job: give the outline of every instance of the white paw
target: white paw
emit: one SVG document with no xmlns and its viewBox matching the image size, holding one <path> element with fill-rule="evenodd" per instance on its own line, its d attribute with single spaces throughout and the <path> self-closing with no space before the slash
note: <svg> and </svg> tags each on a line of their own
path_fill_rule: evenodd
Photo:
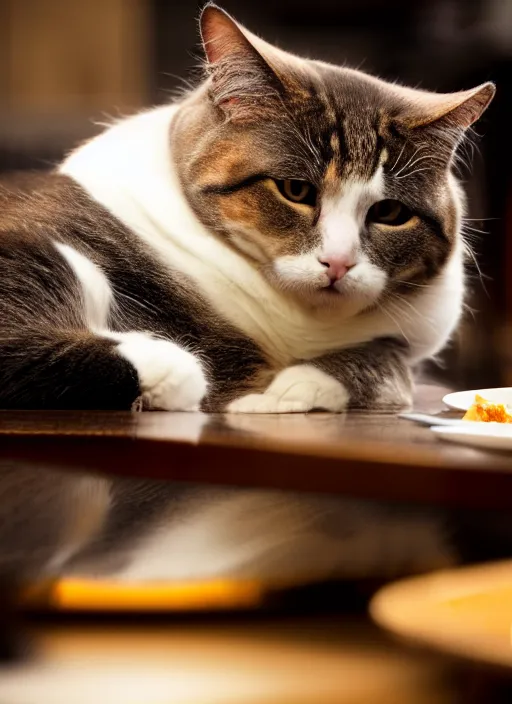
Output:
<svg viewBox="0 0 512 704">
<path fill-rule="evenodd" d="M 144 405 L 157 409 L 173 411 L 198 411 L 200 403 L 207 391 L 207 382 L 200 362 L 197 357 L 172 342 L 154 338 L 146 333 L 132 333 L 115 333 L 110 335 L 120 342 L 117 350 L 121 355 L 133 364 L 138 374 Z"/>
<path fill-rule="evenodd" d="M 316 409 L 320 409 L 340 413 L 346 408 L 348 401 L 348 393 L 343 385 L 332 377 L 310 365 L 297 365 L 288 368 L 278 374 L 263 394 L 250 394 L 234 401 L 228 407 L 227 411 L 231 413 L 289 413 L 306 412 Z"/>
</svg>

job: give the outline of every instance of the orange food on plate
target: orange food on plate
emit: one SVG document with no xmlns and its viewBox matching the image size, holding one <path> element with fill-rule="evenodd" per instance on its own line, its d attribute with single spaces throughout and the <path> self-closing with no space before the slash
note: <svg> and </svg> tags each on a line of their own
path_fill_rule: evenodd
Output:
<svg viewBox="0 0 512 704">
<path fill-rule="evenodd" d="M 504 404 L 499 404 L 493 403 L 485 399 L 476 394 L 474 403 L 468 410 L 462 420 L 485 422 L 512 423 L 512 415 Z"/>
</svg>

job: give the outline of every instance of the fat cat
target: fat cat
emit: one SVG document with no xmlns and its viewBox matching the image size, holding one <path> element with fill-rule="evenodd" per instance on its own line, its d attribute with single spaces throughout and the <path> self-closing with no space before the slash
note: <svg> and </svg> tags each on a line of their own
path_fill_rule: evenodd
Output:
<svg viewBox="0 0 512 704">
<path fill-rule="evenodd" d="M 52 173 L 12 178 L 0 191 L 0 406 L 4 408 L 130 409 L 136 404 L 157 409 L 272 413 L 407 405 L 410 399 L 412 365 L 442 349 L 458 323 L 464 294 L 464 246 L 460 232 L 465 200 L 452 169 L 457 146 L 494 96 L 493 83 L 455 94 L 434 94 L 387 83 L 358 71 L 295 57 L 257 38 L 216 6 L 208 5 L 200 16 L 206 61 L 206 77 L 198 87 L 174 103 L 123 119 L 71 153 Z"/>
</svg>

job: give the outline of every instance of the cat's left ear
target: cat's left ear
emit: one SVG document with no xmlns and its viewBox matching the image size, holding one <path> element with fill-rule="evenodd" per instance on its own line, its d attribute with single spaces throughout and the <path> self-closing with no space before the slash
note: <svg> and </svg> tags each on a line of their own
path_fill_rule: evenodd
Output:
<svg viewBox="0 0 512 704">
<path fill-rule="evenodd" d="M 440 94 L 414 91 L 414 96 L 410 95 L 409 107 L 406 111 L 403 120 L 406 126 L 413 129 L 433 125 L 442 129 L 453 130 L 455 135 L 459 133 L 461 137 L 463 132 L 479 119 L 490 103 L 494 96 L 496 89 L 492 82 L 488 82 L 469 90 L 448 94 Z"/>
<path fill-rule="evenodd" d="M 256 37 L 239 25 L 232 17 L 215 5 L 209 3 L 201 14 L 200 27 L 208 70 L 211 76 L 210 96 L 215 105 L 233 121 L 246 121 L 269 113 L 278 103 L 284 91 L 284 87 L 272 65 L 269 56 L 273 49 L 270 45 Z"/>
</svg>

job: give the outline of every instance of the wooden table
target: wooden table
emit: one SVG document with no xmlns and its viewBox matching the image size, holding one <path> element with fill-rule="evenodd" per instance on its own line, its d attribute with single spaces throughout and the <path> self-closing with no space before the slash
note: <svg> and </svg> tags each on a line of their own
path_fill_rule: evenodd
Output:
<svg viewBox="0 0 512 704">
<path fill-rule="evenodd" d="M 71 701 L 83 704 L 99 701 L 107 690 L 111 704 L 175 701 L 210 704 L 221 700 L 263 704 L 294 702 L 322 704 L 405 702 L 445 704 L 493 701 L 485 680 L 484 697 L 472 697 L 471 671 L 460 674 L 449 663 L 393 645 L 361 614 L 292 617 L 259 613 L 236 620 L 173 620 L 173 615 L 145 624 L 132 620 L 47 621 L 31 623 L 32 659 L 4 666 L 0 680 L 0 700 L 28 704 Z M 253 416 L 146 413 L 0 413 L 0 471 L 14 459 L 32 468 L 30 483 L 32 493 L 34 476 L 48 484 L 47 466 L 75 472 L 93 472 L 170 480 L 328 492 L 370 498 L 477 507 L 510 507 L 512 503 L 512 457 L 442 444 L 428 430 L 387 414 Z M 427 412 L 441 411 L 442 388 L 420 387 L 415 406 Z M 28 533 L 27 503 L 15 484 L 23 510 L 14 529 L 16 540 Z M 48 552 L 37 556 L 41 564 L 53 554 L 51 526 L 35 521 L 45 529 Z M 0 634 L 4 632 L 5 657 L 16 644 L 0 623 Z M 1 597 L 0 612 L 7 615 L 8 597 Z M 57 533 L 63 528 L 60 516 L 55 509 Z M 75 475 L 64 473 L 63 478 L 74 483 Z M 26 547 L 19 560 L 27 563 Z"/>
<path fill-rule="evenodd" d="M 169 480 L 335 493 L 367 498 L 485 508 L 512 508 L 512 455 L 444 444 L 428 430 L 392 415 L 374 413 L 289 415 L 213 415 L 176 413 L 8 412 L 0 412 L 0 461 L 13 459 L 67 469 Z M 446 390 L 433 386 L 418 387 L 415 407 L 426 412 L 443 411 L 441 397 Z"/>
</svg>

